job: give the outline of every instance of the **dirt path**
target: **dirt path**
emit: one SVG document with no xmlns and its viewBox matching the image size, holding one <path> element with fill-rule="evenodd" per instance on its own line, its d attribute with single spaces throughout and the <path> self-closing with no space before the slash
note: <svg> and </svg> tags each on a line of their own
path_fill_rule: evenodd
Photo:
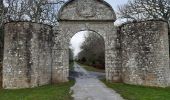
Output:
<svg viewBox="0 0 170 100">
<path fill-rule="evenodd" d="M 75 68 L 75 71 L 78 72 L 78 76 L 76 78 L 76 84 L 70 89 L 73 91 L 73 95 L 71 96 L 75 99 L 73 100 L 124 100 L 121 96 L 114 91 L 108 88 L 98 79 L 97 80 L 97 76 L 89 74 L 86 70 L 76 63 L 74 64 Z"/>
</svg>

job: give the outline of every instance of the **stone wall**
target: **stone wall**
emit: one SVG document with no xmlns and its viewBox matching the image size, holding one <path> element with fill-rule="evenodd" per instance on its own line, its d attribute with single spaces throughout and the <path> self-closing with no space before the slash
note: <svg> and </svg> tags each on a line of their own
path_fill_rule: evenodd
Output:
<svg viewBox="0 0 170 100">
<path fill-rule="evenodd" d="M 117 50 L 117 45 L 116 43 L 118 36 L 115 29 L 114 24 L 111 20 L 111 22 L 105 21 L 60 21 L 59 32 L 59 33 L 56 38 L 55 43 L 54 50 L 54 54 L 52 55 L 60 55 L 58 56 L 54 56 L 56 60 L 55 61 L 57 62 L 53 62 L 53 67 L 55 72 L 60 72 L 59 74 L 55 73 L 54 72 L 55 76 L 60 76 L 62 77 L 55 77 L 52 79 L 56 79 L 54 82 L 59 78 L 58 80 L 63 82 L 64 81 L 68 81 L 68 77 L 69 61 L 69 44 L 71 39 L 77 32 L 84 31 L 92 31 L 98 33 L 104 39 L 105 45 L 105 66 L 106 78 L 108 81 L 115 82 L 119 82 L 120 80 L 121 75 L 120 74 L 121 71 L 120 70 L 121 66 L 119 62 L 120 58 L 118 48 Z"/>
<path fill-rule="evenodd" d="M 167 23 L 162 21 L 148 21 L 144 22 L 141 22 L 125 24 L 126 25 L 121 26 L 121 42 L 122 54 L 122 79 L 125 83 L 132 84 L 141 85 L 152 86 L 156 86 L 165 87 L 170 85 L 170 78 L 169 57 L 169 51 L 168 36 L 168 32 Z"/>
<path fill-rule="evenodd" d="M 51 83 L 51 69 L 52 59 L 51 55 L 52 49 L 51 51 L 52 43 L 52 29 L 50 26 L 46 25 L 28 22 L 13 22 L 9 23 L 5 23 L 5 38 L 4 51 L 3 72 L 3 88 L 8 89 L 8 88 L 12 89 L 17 88 L 28 88 L 42 85 Z"/>
<path fill-rule="evenodd" d="M 59 21 L 60 20 L 80 20 L 78 21 L 82 20 L 86 20 L 87 21 L 92 20 L 92 21 L 96 20 L 101 21 L 101 20 L 114 21 L 116 20 L 116 15 L 114 11 L 110 5 L 106 2 L 103 0 L 68 0 L 63 6 L 60 10 L 58 14 Z"/>
<path fill-rule="evenodd" d="M 116 16 L 113 9 L 109 4 L 102 0 L 69 0 L 60 10 L 58 15 L 59 27 L 54 28 L 53 32 L 51 26 L 36 23 L 26 22 L 13 22 L 5 24 L 5 43 L 4 47 L 3 70 L 3 88 L 8 89 L 23 88 L 27 88 L 53 83 L 64 82 L 68 82 L 69 72 L 69 43 L 71 39 L 77 32 L 84 31 L 93 31 L 101 35 L 105 42 L 105 58 L 106 80 L 113 82 L 118 82 L 122 81 L 129 84 L 155 86 L 163 87 L 170 86 L 170 79 L 169 56 L 169 51 L 168 32 L 167 23 L 163 21 L 149 21 L 132 23 L 124 24 L 119 28 L 118 33 L 114 25 L 114 21 L 116 20 Z"/>
<path fill-rule="evenodd" d="M 36 23 L 26 22 L 13 22 L 5 24 L 5 37 L 3 69 L 3 88 L 7 89 L 24 88 L 28 88 L 53 83 L 64 82 L 68 82 L 69 72 L 69 55 L 68 50 L 70 39 L 78 32 L 84 30 L 92 30 L 98 33 L 104 38 L 105 42 L 105 54 L 106 80 L 113 82 L 118 82 L 122 81 L 129 84 L 165 87 L 170 85 L 170 76 L 169 59 L 169 55 L 168 32 L 167 23 L 162 21 L 151 21 L 131 23 L 125 24 L 120 27 L 116 34 L 116 28 L 114 27 L 112 22 L 107 22 L 77 21 L 61 21 L 60 25 L 57 29 L 52 31 L 52 29 L 50 26 Z"/>
<path fill-rule="evenodd" d="M 0 36 L 1 34 L 0 39 L 0 89 L 2 86 L 2 68 L 3 64 L 2 66 L 3 62 L 3 41 L 2 43 L 3 39 L 2 37 L 4 36 L 2 35 L 3 33 L 2 27 L 0 27 Z"/>
</svg>

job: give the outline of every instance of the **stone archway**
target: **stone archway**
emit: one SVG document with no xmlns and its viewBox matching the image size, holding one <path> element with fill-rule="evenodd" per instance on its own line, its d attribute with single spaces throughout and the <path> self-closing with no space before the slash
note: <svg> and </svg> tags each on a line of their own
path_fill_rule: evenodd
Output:
<svg viewBox="0 0 170 100">
<path fill-rule="evenodd" d="M 95 32 L 102 36 L 105 42 L 105 59 L 106 75 L 106 79 L 110 81 L 116 81 L 116 82 L 121 80 L 120 71 L 121 64 L 119 64 L 120 57 L 118 53 L 119 53 L 119 49 L 117 49 L 117 37 L 118 39 L 117 33 L 114 26 L 114 21 L 116 20 L 116 16 L 113 9 L 112 8 L 109 4 L 102 0 L 69 0 L 60 10 L 59 15 L 58 13 L 59 25 L 59 33 L 56 37 L 55 41 L 56 43 L 53 49 L 54 62 L 53 63 L 53 75 L 52 79 L 54 83 L 59 82 L 63 82 L 68 81 L 68 67 L 69 69 L 68 52 L 69 42 L 72 36 L 78 32 L 81 31 L 86 30 L 90 30 Z"/>
<path fill-rule="evenodd" d="M 170 86 L 170 82 L 169 53 L 168 30 L 167 23 L 163 21 L 159 20 L 155 20 L 130 23 L 125 24 L 119 27 L 118 29 L 114 27 L 114 21 L 116 20 L 116 16 L 113 9 L 109 4 L 102 0 L 69 0 L 60 10 L 58 16 L 59 26 L 56 31 L 50 26 L 42 24 L 29 22 L 11 22 L 5 24 L 5 32 L 3 66 L 3 88 L 9 89 L 20 88 L 28 88 L 52 83 L 64 82 L 68 81 L 69 73 L 69 44 L 71 37 L 75 34 L 80 31 L 87 30 L 94 31 L 103 37 L 105 44 L 105 60 L 106 78 L 108 81 L 115 82 L 123 81 L 125 83 L 138 85 L 155 86 L 163 87 Z"/>
</svg>

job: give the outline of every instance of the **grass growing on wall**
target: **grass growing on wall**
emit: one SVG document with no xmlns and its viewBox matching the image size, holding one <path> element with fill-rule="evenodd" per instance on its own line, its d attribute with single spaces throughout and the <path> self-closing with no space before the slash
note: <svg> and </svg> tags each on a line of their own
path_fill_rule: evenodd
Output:
<svg viewBox="0 0 170 100">
<path fill-rule="evenodd" d="M 113 83 L 107 82 L 104 80 L 102 80 L 107 86 L 113 89 L 117 92 L 123 96 L 121 97 L 123 97 L 128 100 L 170 100 L 170 87 L 166 88 L 161 88 L 151 87 L 137 86 L 133 85 L 129 85 L 121 83 Z"/>
<path fill-rule="evenodd" d="M 73 86 L 74 82 L 75 81 L 71 81 L 67 83 L 63 83 L 54 85 L 48 85 L 35 88 L 29 89 L 24 89 L 12 90 L 8 90 L 0 89 L 0 100 L 71 100 L 71 94 L 69 93 L 70 91 L 70 87 Z"/>
</svg>

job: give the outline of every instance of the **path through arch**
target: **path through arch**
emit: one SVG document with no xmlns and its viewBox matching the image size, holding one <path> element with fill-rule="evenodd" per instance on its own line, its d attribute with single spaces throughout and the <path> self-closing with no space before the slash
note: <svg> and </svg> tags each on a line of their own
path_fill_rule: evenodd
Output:
<svg viewBox="0 0 170 100">
<path fill-rule="evenodd" d="M 76 63 L 74 64 L 75 68 L 75 72 L 76 71 L 82 74 L 77 77 L 76 76 L 76 81 L 75 85 L 70 89 L 73 91 L 73 95 L 71 96 L 75 99 L 73 100 L 124 100 L 121 96 L 114 91 L 109 88 L 106 87 L 99 79 L 92 75 L 87 71 L 80 65 Z"/>
</svg>

